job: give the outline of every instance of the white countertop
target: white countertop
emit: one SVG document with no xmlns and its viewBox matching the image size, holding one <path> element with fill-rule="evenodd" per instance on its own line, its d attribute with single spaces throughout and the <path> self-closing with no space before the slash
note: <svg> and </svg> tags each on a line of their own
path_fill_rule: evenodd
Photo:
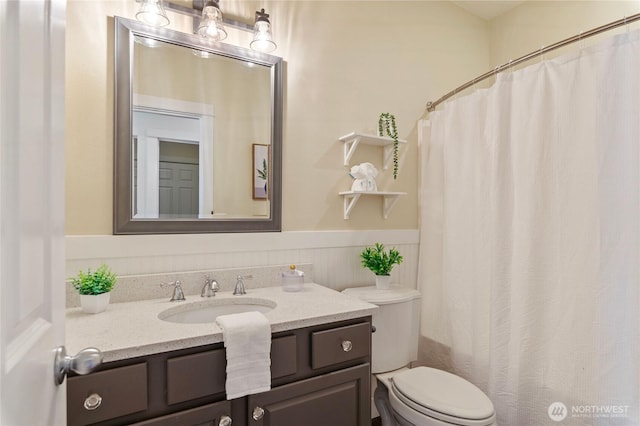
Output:
<svg viewBox="0 0 640 426">
<path fill-rule="evenodd" d="M 378 308 L 374 305 L 313 283 L 305 283 L 303 292 L 284 292 L 280 286 L 251 289 L 247 289 L 247 296 L 234 296 L 229 292 L 220 292 L 213 298 L 202 298 L 198 295 L 187 295 L 185 302 L 169 302 L 168 298 L 109 304 L 107 311 L 97 314 L 86 314 L 79 308 L 68 309 L 66 315 L 66 345 L 68 353 L 74 354 L 87 347 L 95 347 L 101 350 L 106 362 L 222 342 L 222 331 L 216 322 L 204 324 L 183 324 L 164 321 L 158 318 L 158 314 L 166 309 L 211 300 L 231 299 L 237 303 L 242 303 L 242 299 L 260 298 L 275 302 L 277 307 L 265 314 L 271 325 L 272 333 L 310 326 L 372 315 Z"/>
</svg>

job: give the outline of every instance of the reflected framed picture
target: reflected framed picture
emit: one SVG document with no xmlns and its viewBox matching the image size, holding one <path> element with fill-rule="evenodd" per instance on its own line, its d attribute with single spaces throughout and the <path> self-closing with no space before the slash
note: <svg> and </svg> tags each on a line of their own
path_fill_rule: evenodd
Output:
<svg viewBox="0 0 640 426">
<path fill-rule="evenodd" d="M 268 200 L 269 190 L 268 184 L 269 180 L 269 173 L 270 167 L 269 163 L 270 145 L 257 144 L 253 144 L 252 147 L 253 182 L 252 195 L 253 200 Z"/>
</svg>

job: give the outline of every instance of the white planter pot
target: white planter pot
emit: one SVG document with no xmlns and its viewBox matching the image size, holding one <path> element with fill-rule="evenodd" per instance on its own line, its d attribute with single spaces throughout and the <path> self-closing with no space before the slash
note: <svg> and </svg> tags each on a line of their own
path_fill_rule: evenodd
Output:
<svg viewBox="0 0 640 426">
<path fill-rule="evenodd" d="M 110 293 L 108 292 L 97 295 L 80 295 L 81 301 L 81 306 L 84 312 L 94 314 L 102 312 L 106 310 L 108 306 L 110 299 Z"/>
<path fill-rule="evenodd" d="M 376 288 L 381 289 L 386 289 L 390 288 L 391 284 L 391 276 L 389 275 L 377 275 L 375 276 Z"/>
</svg>

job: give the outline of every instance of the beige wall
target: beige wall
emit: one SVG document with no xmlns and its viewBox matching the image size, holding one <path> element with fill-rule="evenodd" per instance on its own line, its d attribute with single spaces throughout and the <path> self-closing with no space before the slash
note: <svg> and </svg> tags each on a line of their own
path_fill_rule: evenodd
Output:
<svg viewBox="0 0 640 426">
<path fill-rule="evenodd" d="M 640 11 L 640 1 L 530 1 L 487 23 L 446 1 L 371 2 L 361 1 L 267 1 L 263 3 L 227 0 L 224 6 L 228 13 L 248 17 L 260 6 L 271 13 L 278 49 L 275 53 L 286 60 L 285 85 L 283 199 L 283 230 L 416 229 L 418 220 L 416 120 L 424 115 L 424 104 L 486 70 L 561 39 L 602 24 Z M 138 4 L 129 0 L 93 2 L 69 0 L 67 17 L 67 138 L 66 231 L 68 235 L 107 235 L 112 233 L 112 121 L 113 77 L 112 15 L 133 18 Z M 400 136 L 410 142 L 400 150 L 400 174 L 396 182 L 387 170 L 378 177 L 378 185 L 383 190 L 406 191 L 387 220 L 381 218 L 381 199 L 361 199 L 348 221 L 342 220 L 342 199 L 336 194 L 351 187 L 347 167 L 342 166 L 342 145 L 336 138 L 351 131 L 374 130 L 380 111 L 396 114 Z M 363 147 L 356 152 L 351 164 L 370 160 L 380 168 L 381 153 L 379 148 Z M 170 13 L 173 28 L 189 29 L 188 18 Z M 229 42 L 246 45 L 248 33 L 230 31 Z"/>
<path fill-rule="evenodd" d="M 487 24 L 447 1 L 368 2 L 326 1 L 279 1 L 249 2 L 226 0 L 222 8 L 233 14 L 250 17 L 259 6 L 271 13 L 278 49 L 275 53 L 286 61 L 285 82 L 283 198 L 283 230 L 417 229 L 418 225 L 418 167 L 416 120 L 423 116 L 425 103 L 487 69 L 489 52 Z M 66 178 L 66 234 L 71 235 L 107 235 L 112 233 L 113 71 L 113 15 L 133 18 L 137 5 L 133 0 L 91 1 L 70 0 L 67 7 Z M 346 222 L 342 217 L 342 198 L 336 194 L 351 187 L 348 168 L 342 165 L 342 144 L 336 138 L 351 131 L 374 130 L 380 112 L 391 112 L 397 116 L 400 137 L 410 142 L 400 150 L 400 174 L 395 182 L 389 169 L 378 176 L 378 187 L 383 190 L 409 192 L 398 202 L 387 221 L 381 215 L 381 198 L 362 199 Z M 370 160 L 380 168 L 382 155 L 380 148 L 366 147 L 357 151 L 351 164 Z M 173 28 L 190 26 L 184 17 L 170 13 Z M 247 33 L 235 34 L 231 28 L 229 41 L 246 41 Z"/>
<path fill-rule="evenodd" d="M 500 65 L 558 41 L 605 24 L 640 12 L 640 1 L 635 0 L 617 1 L 613 0 L 595 1 L 529 1 L 496 18 L 489 23 L 490 57 L 491 68 Z M 583 41 L 585 45 L 604 37 L 609 37 L 617 32 L 626 31 L 626 28 L 620 28 Z M 550 53 L 545 57 L 550 57 L 572 49 L 579 48 L 580 43 Z M 640 25 L 636 23 L 629 25 L 629 29 L 638 29 Z"/>
<path fill-rule="evenodd" d="M 364 283 L 373 284 L 373 278 L 361 269 L 358 255 L 364 246 L 379 241 L 399 248 L 406 261 L 393 271 L 399 283 L 415 287 L 418 265 L 417 147 L 416 120 L 424 114 L 424 104 L 498 64 L 560 39 L 640 10 L 640 2 L 528 2 L 487 24 L 448 2 L 420 1 L 401 2 L 287 1 L 268 1 L 262 4 L 224 0 L 224 8 L 234 15 L 251 16 L 255 9 L 262 6 L 272 13 L 275 36 L 279 46 L 275 53 L 286 60 L 284 159 L 283 230 L 292 232 L 255 234 L 123 236 L 112 236 L 112 121 L 113 77 L 112 15 L 133 18 L 137 5 L 133 0 L 99 1 L 69 0 L 67 18 L 66 152 L 67 164 L 67 275 L 108 262 L 119 275 L 155 273 L 295 263 L 314 263 L 316 282 L 337 289 Z M 379 112 L 393 112 L 397 115 L 401 137 L 409 140 L 408 146 L 401 148 L 400 178 L 394 182 L 387 171 L 378 179 L 382 189 L 410 192 L 398 202 L 388 221 L 381 218 L 380 200 L 361 200 L 348 221 L 342 220 L 342 201 L 336 192 L 348 189 L 352 183 L 342 162 L 342 145 L 336 138 L 353 130 L 374 129 Z M 379 148 L 360 149 L 351 162 L 372 161 L 379 166 L 381 155 Z M 250 34 L 229 31 L 229 41 L 246 46 Z M 172 26 L 189 30 L 189 19 L 172 14 Z"/>
</svg>

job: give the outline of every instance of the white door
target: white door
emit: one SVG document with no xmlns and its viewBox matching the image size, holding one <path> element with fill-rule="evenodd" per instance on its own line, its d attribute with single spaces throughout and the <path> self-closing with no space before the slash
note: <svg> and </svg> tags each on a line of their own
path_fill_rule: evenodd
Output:
<svg viewBox="0 0 640 426">
<path fill-rule="evenodd" d="M 66 387 L 54 384 L 53 364 L 55 347 L 64 344 L 65 263 L 64 246 L 64 74 L 65 0 L 0 0 L 0 292 L 0 422 L 2 426 L 25 425 L 64 425 L 66 421 Z"/>
</svg>

